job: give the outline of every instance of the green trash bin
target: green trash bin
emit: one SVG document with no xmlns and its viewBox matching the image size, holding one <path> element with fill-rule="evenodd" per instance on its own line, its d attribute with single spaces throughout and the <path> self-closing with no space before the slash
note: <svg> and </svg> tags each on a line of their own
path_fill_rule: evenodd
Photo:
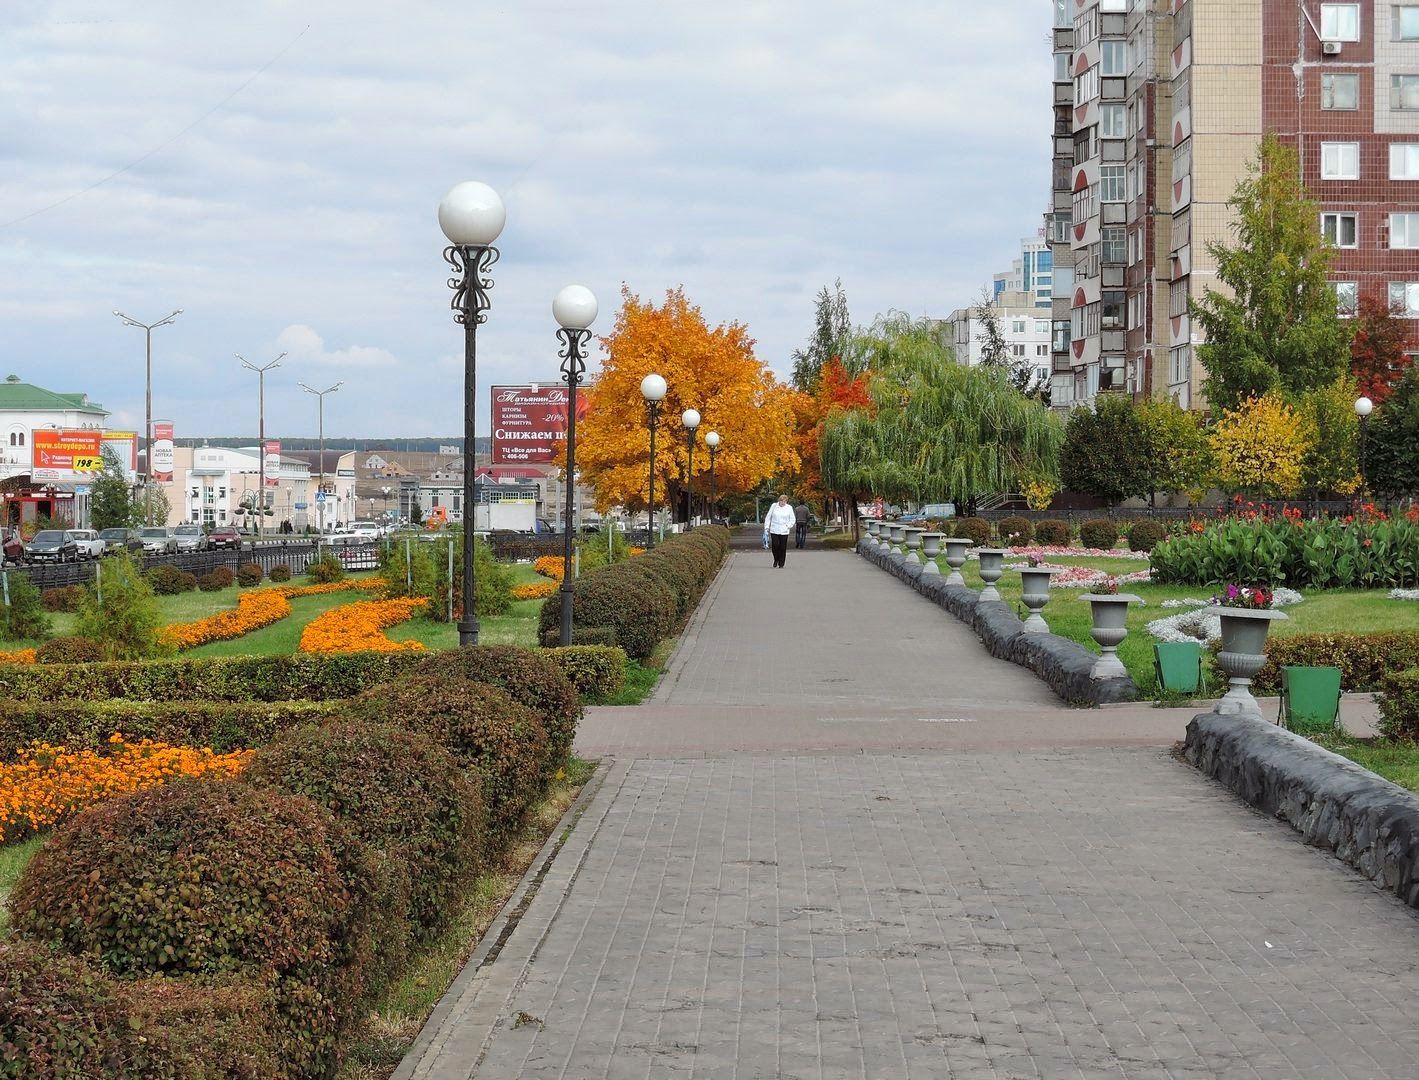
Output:
<svg viewBox="0 0 1419 1080">
<path fill-rule="evenodd" d="M 1281 724 L 1290 730 L 1303 734 L 1335 731 L 1341 696 L 1341 670 L 1335 667 L 1286 666 L 1281 668 Z"/>
<path fill-rule="evenodd" d="M 1190 641 L 1186 642 L 1160 642 L 1154 644 L 1155 668 L 1158 685 L 1162 690 L 1190 694 L 1198 692 L 1201 679 L 1202 651 L 1200 642 Z"/>
</svg>

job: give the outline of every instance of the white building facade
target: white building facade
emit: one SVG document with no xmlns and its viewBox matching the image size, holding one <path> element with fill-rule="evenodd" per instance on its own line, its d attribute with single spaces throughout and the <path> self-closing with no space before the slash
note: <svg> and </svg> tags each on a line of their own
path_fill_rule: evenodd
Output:
<svg viewBox="0 0 1419 1080">
<path fill-rule="evenodd" d="M 1033 364 L 1040 382 L 1048 384 L 1050 371 L 1051 318 L 1049 309 L 1037 307 L 1033 295 L 1007 292 L 1002 294 L 990 309 L 1013 361 Z M 975 306 L 956 310 L 945 321 L 945 329 L 957 362 L 975 366 L 983 362 L 985 323 Z"/>
</svg>

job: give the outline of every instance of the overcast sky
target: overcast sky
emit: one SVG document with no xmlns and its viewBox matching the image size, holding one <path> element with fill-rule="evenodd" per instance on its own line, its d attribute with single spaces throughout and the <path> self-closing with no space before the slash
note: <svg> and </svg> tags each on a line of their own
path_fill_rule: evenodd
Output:
<svg viewBox="0 0 1419 1080">
<path fill-rule="evenodd" d="M 790 352 L 809 336 L 815 292 L 841 276 L 857 323 L 891 307 L 936 316 L 968 303 L 1038 229 L 1049 193 L 1050 7 L 1044 0 L 771 1 L 614 0 L 584 3 L 399 0 L 251 0 L 221 5 L 172 0 L 7 0 L 0 35 L 0 370 L 58 391 L 84 391 L 113 411 L 112 427 L 143 423 L 143 335 L 110 315 L 116 307 L 148 323 L 184 307 L 178 323 L 154 332 L 154 417 L 175 420 L 179 438 L 256 432 L 256 380 L 232 354 L 259 362 L 290 352 L 267 380 L 267 436 L 315 435 L 315 400 L 296 385 L 346 384 L 326 401 L 327 436 L 451 435 L 461 430 L 461 332 L 451 319 L 436 204 L 454 181 L 479 178 L 497 188 L 508 206 L 490 318 L 479 331 L 480 433 L 486 433 L 487 384 L 556 378 L 551 298 L 565 283 L 585 283 L 601 298 L 600 332 L 610 328 L 623 282 L 644 297 L 681 283 L 710 320 L 746 322 L 762 360 L 786 377 Z"/>
</svg>

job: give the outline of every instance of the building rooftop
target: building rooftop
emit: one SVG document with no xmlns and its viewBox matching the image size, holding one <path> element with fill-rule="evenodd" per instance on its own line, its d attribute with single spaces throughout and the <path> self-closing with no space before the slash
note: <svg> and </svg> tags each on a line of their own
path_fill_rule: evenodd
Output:
<svg viewBox="0 0 1419 1080">
<path fill-rule="evenodd" d="M 41 411 L 52 410 L 65 411 L 76 410 L 107 416 L 107 411 L 100 405 L 90 401 L 83 393 L 56 393 L 23 381 L 16 375 L 11 374 L 0 385 L 0 411 Z"/>
</svg>

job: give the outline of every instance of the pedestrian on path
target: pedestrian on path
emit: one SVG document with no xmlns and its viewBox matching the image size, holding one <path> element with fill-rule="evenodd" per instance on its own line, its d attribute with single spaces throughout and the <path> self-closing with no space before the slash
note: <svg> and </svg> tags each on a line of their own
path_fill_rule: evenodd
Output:
<svg viewBox="0 0 1419 1080">
<path fill-rule="evenodd" d="M 785 564 L 787 547 L 789 535 L 796 525 L 796 518 L 794 510 L 790 505 L 786 495 L 780 495 L 776 503 L 771 506 L 764 520 L 764 531 L 769 535 L 774 568 L 782 568 Z"/>
<path fill-rule="evenodd" d="M 809 508 L 805 503 L 801 503 L 794 508 L 795 522 L 795 547 L 801 549 L 805 548 L 810 514 Z"/>
</svg>

